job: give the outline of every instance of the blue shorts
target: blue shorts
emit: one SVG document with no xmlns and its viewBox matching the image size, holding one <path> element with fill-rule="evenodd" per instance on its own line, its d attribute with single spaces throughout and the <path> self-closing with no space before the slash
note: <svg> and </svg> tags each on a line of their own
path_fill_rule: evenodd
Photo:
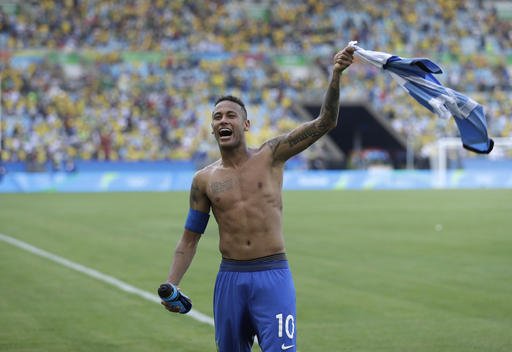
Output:
<svg viewBox="0 0 512 352">
<path fill-rule="evenodd" d="M 216 345 L 219 352 L 250 352 L 255 335 L 263 352 L 296 352 L 296 307 L 295 290 L 292 277 L 285 254 L 278 254 L 270 256 L 246 261 L 223 259 L 216 280 L 214 294 L 214 312 Z"/>
</svg>

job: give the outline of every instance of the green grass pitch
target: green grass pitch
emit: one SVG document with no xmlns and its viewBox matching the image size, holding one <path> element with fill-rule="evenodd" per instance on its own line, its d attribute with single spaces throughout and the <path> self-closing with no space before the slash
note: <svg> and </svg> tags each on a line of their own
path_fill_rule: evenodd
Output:
<svg viewBox="0 0 512 352">
<path fill-rule="evenodd" d="M 297 289 L 298 351 L 470 352 L 512 351 L 512 190 L 431 190 L 425 191 L 380 191 L 284 192 L 284 228 L 288 254 Z M 151 351 L 198 352 L 215 350 L 213 327 L 190 318 L 167 313 L 161 306 L 0 241 L 0 351 Z M 164 279 L 188 209 L 188 193 L 160 193 L 56 194 L 0 195 L 0 232 L 60 256 L 115 277 L 141 289 L 153 292 Z M 213 217 L 200 243 L 196 258 L 180 286 L 192 298 L 195 309 L 211 316 L 213 285 L 219 262 L 217 229 Z"/>
</svg>

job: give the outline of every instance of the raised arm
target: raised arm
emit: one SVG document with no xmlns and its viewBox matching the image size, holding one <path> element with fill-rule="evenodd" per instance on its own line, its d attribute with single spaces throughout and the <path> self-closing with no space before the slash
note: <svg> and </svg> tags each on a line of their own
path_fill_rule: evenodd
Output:
<svg viewBox="0 0 512 352">
<path fill-rule="evenodd" d="M 352 62 L 354 49 L 351 47 L 347 47 L 335 54 L 333 61 L 334 65 L 331 77 L 319 115 L 316 119 L 304 123 L 298 126 L 287 134 L 276 137 L 266 142 L 262 147 L 268 146 L 272 152 L 274 161 L 285 161 L 304 150 L 337 125 L 339 110 L 340 78 L 342 73 Z"/>
<path fill-rule="evenodd" d="M 211 204 L 206 194 L 205 186 L 203 184 L 200 173 L 197 173 L 193 179 L 191 187 L 189 200 L 190 206 L 189 213 L 182 236 L 177 245 L 174 254 L 167 281 L 175 285 L 178 285 L 191 263 L 196 251 L 198 243 L 206 225 Z"/>
</svg>

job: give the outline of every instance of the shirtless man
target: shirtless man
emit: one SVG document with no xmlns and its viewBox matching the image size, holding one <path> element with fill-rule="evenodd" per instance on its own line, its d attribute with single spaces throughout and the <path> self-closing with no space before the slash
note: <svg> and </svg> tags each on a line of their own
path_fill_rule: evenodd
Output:
<svg viewBox="0 0 512 352">
<path fill-rule="evenodd" d="M 256 334 L 262 351 L 296 351 L 295 323 L 296 319 L 295 292 L 293 281 L 285 254 L 285 247 L 282 229 L 282 188 L 284 164 L 288 159 L 304 150 L 336 126 L 339 112 L 339 89 L 341 73 L 352 63 L 354 48 L 347 47 L 334 55 L 332 75 L 319 116 L 315 119 L 300 125 L 288 133 L 269 140 L 257 149 L 247 148 L 245 136 L 250 127 L 246 109 L 242 101 L 232 96 L 224 96 L 217 100 L 212 115 L 212 133 L 216 138 L 222 158 L 199 171 L 193 177 L 190 193 L 190 210 L 183 235 L 177 245 L 167 281 L 177 286 L 190 265 L 202 234 L 205 230 L 211 208 L 219 229 L 220 242 L 219 247 L 222 259 L 214 290 L 214 313 L 216 344 L 219 352 L 249 352 Z M 165 308 L 176 313 L 176 308 L 162 301 Z"/>
</svg>

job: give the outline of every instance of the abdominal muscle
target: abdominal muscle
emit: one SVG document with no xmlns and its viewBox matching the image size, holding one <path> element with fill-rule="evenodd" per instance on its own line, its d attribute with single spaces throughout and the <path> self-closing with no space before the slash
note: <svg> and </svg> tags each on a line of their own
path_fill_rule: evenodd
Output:
<svg viewBox="0 0 512 352">
<path fill-rule="evenodd" d="M 246 260 L 258 258 L 279 253 L 284 253 L 285 249 L 281 225 L 282 210 L 280 197 L 274 202 L 265 197 L 257 195 L 253 195 L 245 201 L 240 200 L 226 209 L 221 209 L 217 207 L 213 206 L 213 213 L 219 226 L 219 233 L 220 239 L 219 248 L 221 253 L 224 258 L 241 260 Z"/>
<path fill-rule="evenodd" d="M 257 152 L 252 151 L 249 159 L 242 165 L 236 168 L 228 168 L 219 163 L 212 166 L 208 174 L 208 188 L 207 195 L 210 201 L 212 210 L 219 227 L 220 242 L 219 247 L 223 258 L 243 260 L 253 259 L 285 252 L 284 240 L 282 232 L 282 199 L 281 195 L 283 174 L 283 165 L 271 166 L 269 149 L 264 148 Z"/>
</svg>

